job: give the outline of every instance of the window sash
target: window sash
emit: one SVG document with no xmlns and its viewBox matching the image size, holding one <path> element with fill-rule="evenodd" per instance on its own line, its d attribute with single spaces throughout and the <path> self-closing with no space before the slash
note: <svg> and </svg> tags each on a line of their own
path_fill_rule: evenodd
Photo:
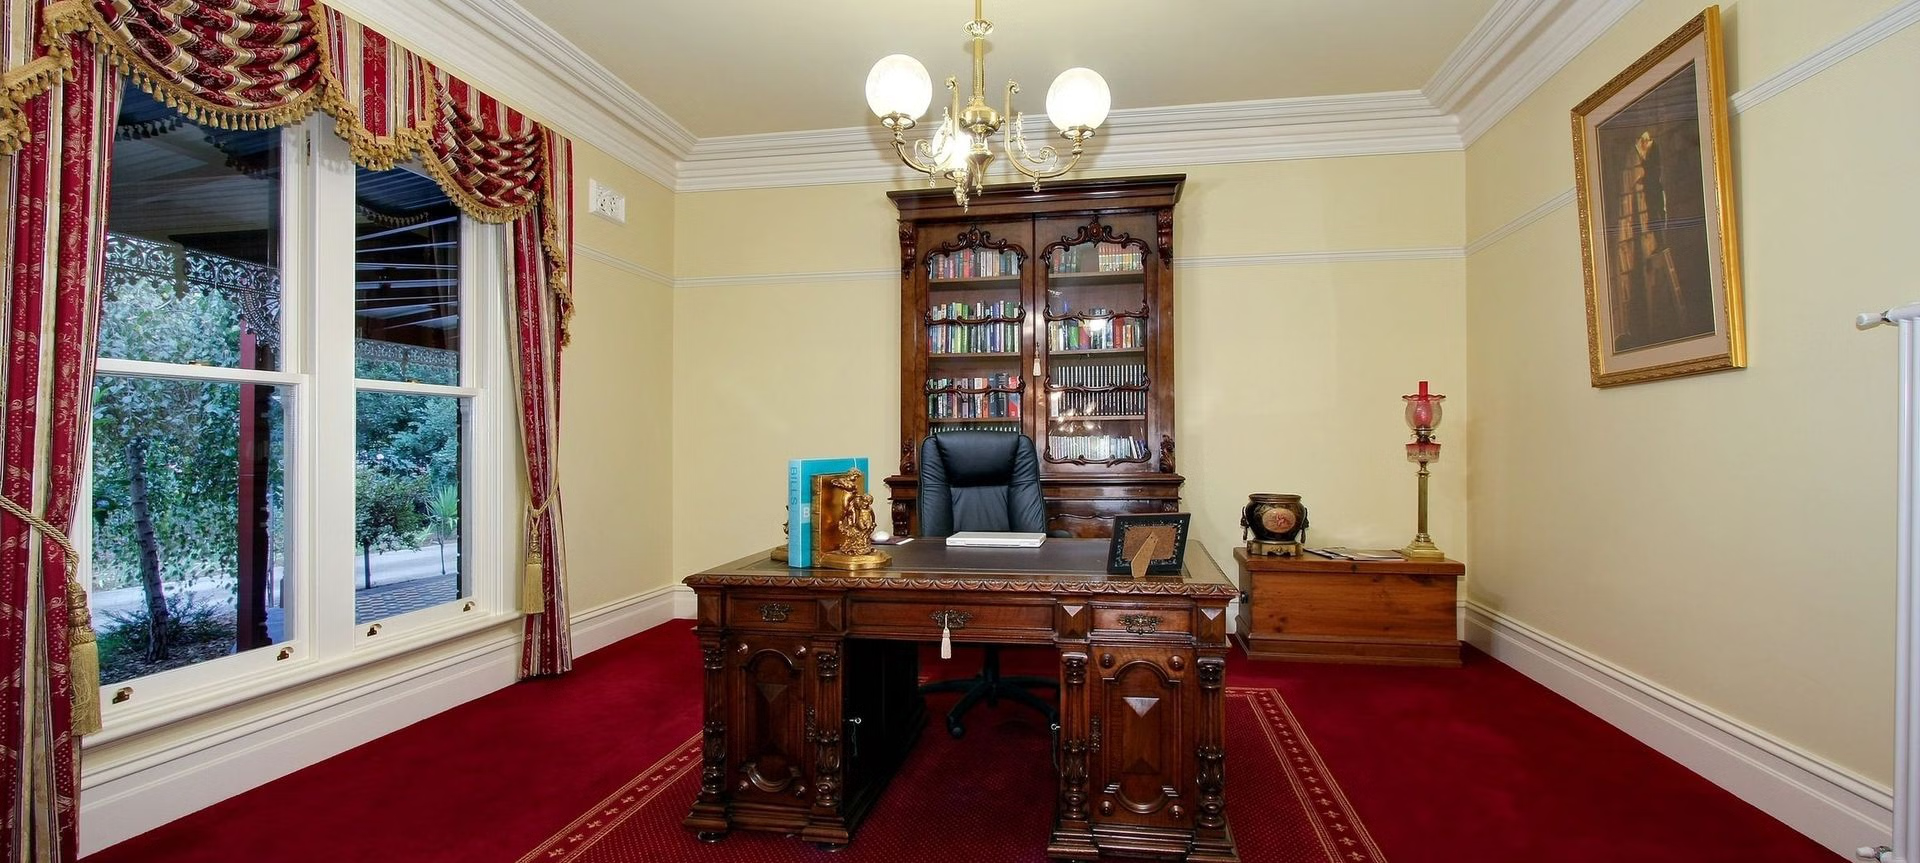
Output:
<svg viewBox="0 0 1920 863">
<path fill-rule="evenodd" d="M 100 358 L 96 369 L 103 374 L 275 385 L 282 388 L 286 429 L 283 623 L 288 637 L 282 643 L 105 686 L 102 691 L 104 729 L 87 740 L 99 744 L 487 628 L 518 617 L 510 561 L 518 548 L 518 491 L 512 447 L 517 440 L 506 302 L 508 234 L 504 226 L 479 224 L 466 216 L 461 235 L 461 386 L 446 386 L 354 378 L 354 292 L 333 287 L 354 284 L 355 171 L 345 144 L 315 117 L 283 130 L 281 141 L 281 371 L 271 371 Z M 355 435 L 339 433 L 343 418 L 355 417 L 355 394 L 364 391 L 457 397 L 466 402 L 462 469 L 461 566 L 467 597 L 380 621 L 377 637 L 354 624 L 355 544 L 353 540 Z M 74 537 L 82 549 L 91 549 L 91 519 L 77 519 Z M 91 463 L 82 477 L 81 501 L 91 501 Z M 80 576 L 89 585 L 90 553 L 81 554 Z M 129 686 L 135 695 L 115 704 L 114 693 Z"/>
</svg>

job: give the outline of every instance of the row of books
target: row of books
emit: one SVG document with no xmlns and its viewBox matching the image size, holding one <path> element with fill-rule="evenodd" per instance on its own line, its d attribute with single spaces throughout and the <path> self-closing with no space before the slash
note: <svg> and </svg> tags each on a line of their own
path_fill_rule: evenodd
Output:
<svg viewBox="0 0 1920 863">
<path fill-rule="evenodd" d="M 1098 272 L 1113 272 L 1136 271 L 1143 269 L 1143 254 L 1137 249 L 1132 249 L 1120 243 L 1103 243 L 1092 244 L 1095 249 L 1094 263 Z M 1048 261 L 1049 272 L 1054 274 L 1083 272 L 1085 258 L 1082 253 L 1090 244 L 1081 244 L 1053 252 Z"/>
<path fill-rule="evenodd" d="M 1082 435 L 1078 436 L 1048 436 L 1048 454 L 1055 459 L 1083 458 L 1092 461 L 1135 460 L 1147 457 L 1149 452 L 1146 442 L 1142 439 L 1124 436 L 1102 435 Z"/>
<path fill-rule="evenodd" d="M 1147 383 L 1146 365 L 1141 362 L 1083 365 L 1058 365 L 1051 369 L 1047 380 L 1048 386 L 1061 387 L 1104 387 L 1128 385 L 1141 387 Z"/>
<path fill-rule="evenodd" d="M 1144 345 L 1144 321 L 1138 318 L 1094 318 L 1085 320 L 1073 319 L 1048 323 L 1049 349 L 1054 350 L 1129 349 Z M 1105 309 L 1093 309 L 1088 314 L 1110 313 Z"/>
<path fill-rule="evenodd" d="M 932 256 L 928 263 L 928 275 L 930 279 L 952 279 L 993 277 L 1019 274 L 1020 255 L 1012 250 L 994 250 L 975 248 L 947 254 Z"/>
<path fill-rule="evenodd" d="M 1103 393 L 1057 392 L 1051 394 L 1049 414 L 1057 420 L 1096 419 L 1105 416 L 1141 416 L 1146 414 L 1148 395 L 1145 391 L 1120 391 Z"/>
<path fill-rule="evenodd" d="M 974 319 L 989 317 L 1020 318 L 1024 312 L 1020 302 L 1009 300 L 1001 300 L 992 303 L 976 302 L 971 303 L 951 302 L 931 305 L 927 316 L 932 322 L 950 321 L 963 318 Z"/>
<path fill-rule="evenodd" d="M 928 327 L 928 349 L 930 354 L 949 354 L 1013 353 L 1020 351 L 1020 324 L 1013 322 L 974 324 L 936 324 Z"/>
<path fill-rule="evenodd" d="M 975 423 L 944 425 L 934 426 L 929 429 L 930 434 L 939 434 L 951 431 L 966 430 L 1005 432 L 1018 432 L 1023 431 L 1018 423 L 1006 423 L 982 422 Z"/>
<path fill-rule="evenodd" d="M 988 376 L 967 378 L 937 378 L 928 380 L 927 415 L 930 419 L 1008 419 L 1021 417 L 1021 396 L 1018 392 L 958 393 L 933 391 L 954 388 L 977 389 L 1019 387 L 1022 382 L 1018 376 L 1005 373 L 999 373 Z"/>
</svg>

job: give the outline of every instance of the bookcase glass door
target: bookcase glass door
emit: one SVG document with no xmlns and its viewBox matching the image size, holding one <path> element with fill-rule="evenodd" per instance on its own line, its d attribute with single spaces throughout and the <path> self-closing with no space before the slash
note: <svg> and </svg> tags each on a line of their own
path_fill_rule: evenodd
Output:
<svg viewBox="0 0 1920 863">
<path fill-rule="evenodd" d="M 1151 407 L 1149 369 L 1147 245 L 1142 241 L 1100 230 L 1097 223 L 1045 249 L 1045 460 L 1057 464 L 1114 466 L 1147 462 L 1152 455 L 1148 423 Z"/>
<path fill-rule="evenodd" d="M 1023 268 L 1028 254 L 1017 246 L 976 231 L 963 236 L 961 247 L 937 250 L 926 258 L 927 307 L 924 311 L 927 352 L 925 379 L 927 430 L 930 435 L 964 429 L 1019 432 L 1024 415 L 1023 326 L 1025 312 Z"/>
</svg>

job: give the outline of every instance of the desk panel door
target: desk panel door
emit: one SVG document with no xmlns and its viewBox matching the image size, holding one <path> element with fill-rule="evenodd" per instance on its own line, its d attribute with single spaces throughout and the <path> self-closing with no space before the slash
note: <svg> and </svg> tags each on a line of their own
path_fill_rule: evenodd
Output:
<svg viewBox="0 0 1920 863">
<path fill-rule="evenodd" d="M 726 750 L 734 754 L 728 777 L 735 803 L 768 805 L 803 815 L 809 804 L 811 754 L 805 716 L 810 705 L 805 640 L 794 636 L 742 633 L 732 657 L 729 687 L 733 694 L 732 738 Z"/>
<path fill-rule="evenodd" d="M 1171 646 L 1163 647 L 1094 647 L 1093 652 L 1098 673 L 1090 697 L 1092 721 L 1098 723 L 1091 738 L 1094 823 L 1192 829 L 1193 801 L 1191 753 L 1187 752 L 1194 730 L 1187 725 L 1196 721 L 1196 692 L 1191 678 L 1194 658 L 1192 648 Z"/>
</svg>

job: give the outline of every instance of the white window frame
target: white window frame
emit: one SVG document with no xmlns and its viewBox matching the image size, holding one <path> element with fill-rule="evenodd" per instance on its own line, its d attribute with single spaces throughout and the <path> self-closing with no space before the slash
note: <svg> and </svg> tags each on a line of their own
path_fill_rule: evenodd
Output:
<svg viewBox="0 0 1920 863">
<path fill-rule="evenodd" d="M 461 216 L 461 370 L 459 387 L 354 378 L 355 168 L 345 143 L 317 115 L 283 130 L 281 144 L 281 370 L 261 371 L 101 358 L 97 373 L 272 384 L 281 387 L 288 442 L 285 476 L 284 618 L 289 638 L 278 644 L 102 686 L 103 730 L 84 739 L 90 747 L 503 624 L 518 617 L 512 558 L 518 547 L 517 421 L 507 306 L 508 235 L 506 229 Z M 379 621 L 376 635 L 354 622 L 357 551 L 353 538 L 355 440 L 354 415 L 357 390 L 463 397 L 461 565 L 466 597 Z M 79 518 L 74 531 L 82 583 L 90 585 L 91 519 Z M 80 512 L 91 511 L 91 462 L 81 479 Z"/>
</svg>

